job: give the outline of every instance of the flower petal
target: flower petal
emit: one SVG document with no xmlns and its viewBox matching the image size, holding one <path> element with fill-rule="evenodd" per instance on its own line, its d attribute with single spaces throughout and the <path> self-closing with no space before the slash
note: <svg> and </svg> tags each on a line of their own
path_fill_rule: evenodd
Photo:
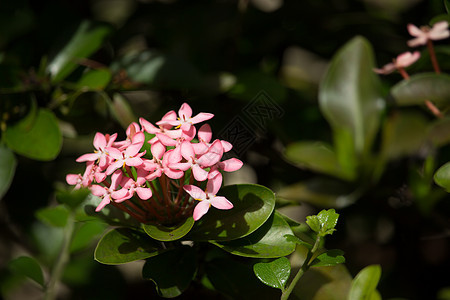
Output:
<svg viewBox="0 0 450 300">
<path fill-rule="evenodd" d="M 204 191 L 198 187 L 193 185 L 184 185 L 183 188 L 191 197 L 197 200 L 204 200 L 206 199 L 206 195 Z"/>
<path fill-rule="evenodd" d="M 181 120 L 185 120 L 191 118 L 192 114 L 192 110 L 190 106 L 186 103 L 183 103 L 178 112 L 178 114 Z"/>
<path fill-rule="evenodd" d="M 243 165 L 243 162 L 238 159 L 234 158 L 233 158 L 220 162 L 219 163 L 219 167 L 223 170 L 227 172 L 231 172 L 239 170 Z"/>
<path fill-rule="evenodd" d="M 200 181 L 204 181 L 207 179 L 208 175 L 208 171 L 205 170 L 200 167 L 199 165 L 195 164 L 193 165 L 192 166 L 192 170 L 195 180 Z"/>
<path fill-rule="evenodd" d="M 221 188 L 222 182 L 222 176 L 217 176 L 210 178 L 207 183 L 206 193 L 212 195 L 216 195 L 220 188 Z"/>
<path fill-rule="evenodd" d="M 214 117 L 214 114 L 208 113 L 200 113 L 190 119 L 190 123 L 195 124 L 208 120 Z"/>
<path fill-rule="evenodd" d="M 99 149 L 103 149 L 105 146 L 106 148 L 107 142 L 105 137 L 102 133 L 98 132 L 95 135 L 93 143 L 94 147 L 99 150 Z"/>
<path fill-rule="evenodd" d="M 194 209 L 193 216 L 194 221 L 196 221 L 198 220 L 204 215 L 208 212 L 210 205 L 211 204 L 207 201 L 201 201 L 196 205 Z"/>
<path fill-rule="evenodd" d="M 233 208 L 233 204 L 226 198 L 222 196 L 218 196 L 214 197 L 209 199 L 209 200 L 212 206 L 218 209 L 227 210 Z"/>
<path fill-rule="evenodd" d="M 207 143 L 208 143 L 211 141 L 212 137 L 212 133 L 211 128 L 209 124 L 205 124 L 201 126 L 198 131 L 198 138 Z"/>
<path fill-rule="evenodd" d="M 146 188 L 138 187 L 136 189 L 136 193 L 138 194 L 139 198 L 143 200 L 148 200 L 151 196 L 152 198 L 152 190 L 150 188 Z"/>
</svg>

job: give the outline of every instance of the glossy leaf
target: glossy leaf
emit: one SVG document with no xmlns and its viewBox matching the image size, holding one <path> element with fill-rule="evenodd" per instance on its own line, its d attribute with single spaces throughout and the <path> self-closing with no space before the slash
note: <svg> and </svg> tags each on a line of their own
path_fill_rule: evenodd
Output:
<svg viewBox="0 0 450 300">
<path fill-rule="evenodd" d="M 112 32 L 112 28 L 105 24 L 96 23 L 86 20 L 79 24 L 78 28 L 73 34 L 70 39 L 58 53 L 56 56 L 51 59 L 47 67 L 47 72 L 51 75 L 52 82 L 56 83 L 64 79 L 74 71 L 79 64 L 79 60 L 88 57 L 97 51 L 104 43 L 106 39 Z"/>
<path fill-rule="evenodd" d="M 0 200 L 3 196 L 7 192 L 14 177 L 15 172 L 17 164 L 17 161 L 12 151 L 8 148 L 3 145 L 0 145 Z"/>
<path fill-rule="evenodd" d="M 328 210 L 323 210 L 317 215 L 307 216 L 306 222 L 310 228 L 321 236 L 325 236 L 326 235 L 331 234 L 335 231 L 335 227 L 339 216 L 333 208 Z"/>
<path fill-rule="evenodd" d="M 275 206 L 275 196 L 273 192 L 264 186 L 249 184 L 241 184 L 223 187 L 218 194 L 220 196 L 225 196 L 229 201 L 233 203 L 234 207 L 229 210 L 219 210 L 211 208 L 205 216 L 195 223 L 192 229 L 186 238 L 193 240 L 207 240 L 224 241 L 237 239 L 248 235 L 255 231 L 269 219 Z"/>
<path fill-rule="evenodd" d="M 440 167 L 436 172 L 434 176 L 434 180 L 436 183 L 437 184 L 445 189 L 446 189 L 446 191 L 450 193 L 450 162 L 447 162 L 447 163 Z"/>
<path fill-rule="evenodd" d="M 334 56 L 322 82 L 319 89 L 319 102 L 321 110 L 327 120 L 331 125 L 335 132 L 349 132 L 352 136 L 354 148 L 357 154 L 361 154 L 369 150 L 372 144 L 379 127 L 381 113 L 384 108 L 384 103 L 381 97 L 380 84 L 378 77 L 373 71 L 374 66 L 375 68 L 373 51 L 369 41 L 359 36 L 352 39 L 339 50 Z"/>
<path fill-rule="evenodd" d="M 62 144 L 62 138 L 57 119 L 51 111 L 44 109 L 39 109 L 36 119 L 32 126 L 29 130 L 25 130 L 21 123 L 16 124 L 8 127 L 5 132 L 5 140 L 8 146 L 17 153 L 32 159 L 47 161 L 56 158 L 60 151 Z"/>
<path fill-rule="evenodd" d="M 9 267 L 14 273 L 18 274 L 23 275 L 33 280 L 43 287 L 44 287 L 44 279 L 42 270 L 38 262 L 34 258 L 26 256 L 22 256 L 17 258 L 16 258 L 9 262 Z"/>
<path fill-rule="evenodd" d="M 94 256 L 97 261 L 104 264 L 114 265 L 115 264 L 121 264 L 133 261 L 145 259 L 159 254 L 161 250 L 156 242 L 143 233 L 129 228 L 117 228 L 110 231 L 103 236 L 97 245 Z"/>
<path fill-rule="evenodd" d="M 287 235 L 285 236 L 287 240 L 288 241 L 293 242 L 299 245 L 301 245 L 311 250 L 314 247 L 311 244 L 302 240 L 296 236 L 292 235 Z"/>
<path fill-rule="evenodd" d="M 77 86 L 82 89 L 95 90 L 102 90 L 107 86 L 110 81 L 112 77 L 112 75 L 110 71 L 106 68 L 102 68 L 100 69 L 96 69 L 90 70 L 83 74 L 81 78 L 77 81 Z"/>
<path fill-rule="evenodd" d="M 168 298 L 173 298 L 179 296 L 187 288 L 194 277 L 197 269 L 197 261 L 195 249 L 188 246 L 184 246 L 166 252 L 154 257 L 147 259 L 142 271 L 143 278 L 151 280 L 155 283 L 159 295 Z"/>
<path fill-rule="evenodd" d="M 322 142 L 297 142 L 292 144 L 291 144 L 286 148 L 285 155 L 288 160 L 297 165 L 319 172 L 345 179 L 352 179 L 353 175 L 346 170 L 342 168 L 335 153 L 331 147 Z"/>
<path fill-rule="evenodd" d="M 285 257 L 281 257 L 269 263 L 262 262 L 254 264 L 254 272 L 257 277 L 265 284 L 272 287 L 280 289 L 283 291 L 285 287 L 286 283 L 290 276 L 291 268 L 289 260 Z"/>
<path fill-rule="evenodd" d="M 352 284 L 348 299 L 351 300 L 373 300 L 376 294 L 376 288 L 378 284 L 381 274 L 381 267 L 378 265 L 370 265 L 359 272 L 352 282 Z"/>
<path fill-rule="evenodd" d="M 239 239 L 227 242 L 213 242 L 214 244 L 227 251 L 235 255 L 247 257 L 264 258 L 275 258 L 285 256 L 290 254 L 295 250 L 296 244 L 285 237 L 288 235 L 293 235 L 293 232 L 285 220 L 278 213 L 274 213 L 273 215 L 265 224 L 249 235 Z"/>
<path fill-rule="evenodd" d="M 58 227 L 64 227 L 67 223 L 69 215 L 69 212 L 67 208 L 61 205 L 53 207 L 47 207 L 40 209 L 36 212 L 36 217 L 43 222 L 51 226 Z"/>
<path fill-rule="evenodd" d="M 189 217 L 182 223 L 172 227 L 167 227 L 162 225 L 144 224 L 143 223 L 142 227 L 147 234 L 151 237 L 156 240 L 163 241 L 172 241 L 180 239 L 188 233 L 194 224 L 194 221 L 192 217 Z"/>
<path fill-rule="evenodd" d="M 417 105 L 424 104 L 425 100 L 429 100 L 438 105 L 450 105 L 450 75 L 445 74 L 425 73 L 424 73 L 411 76 L 409 80 L 403 80 L 392 87 L 391 93 L 397 104 L 402 106 L 411 105 Z"/>
<path fill-rule="evenodd" d="M 344 253 L 343 251 L 338 249 L 333 249 L 335 250 L 329 250 L 326 252 L 321 254 L 315 258 L 311 264 L 311 266 L 317 267 L 322 266 L 336 266 L 334 265 L 345 263 L 345 259 L 343 255 Z"/>
</svg>

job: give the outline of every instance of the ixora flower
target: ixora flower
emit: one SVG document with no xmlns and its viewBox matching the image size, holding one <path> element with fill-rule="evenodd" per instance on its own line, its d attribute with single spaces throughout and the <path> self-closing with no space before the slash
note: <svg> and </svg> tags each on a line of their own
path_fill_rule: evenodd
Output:
<svg viewBox="0 0 450 300">
<path fill-rule="evenodd" d="M 389 74 L 397 70 L 402 70 L 407 67 L 408 67 L 417 61 L 420 57 L 420 52 L 416 51 L 412 53 L 410 52 L 405 52 L 397 56 L 397 58 L 393 59 L 393 62 L 385 65 L 381 68 L 375 68 L 374 71 L 375 72 L 379 74 L 385 74 L 383 75 Z"/>
<path fill-rule="evenodd" d="M 95 148 L 94 153 L 81 155 L 76 161 L 86 163 L 86 168 L 83 174 L 68 174 L 65 180 L 76 189 L 83 187 L 89 188 L 93 194 L 102 200 L 95 210 L 100 211 L 106 206 L 110 204 L 122 210 L 143 223 L 173 224 L 181 221 L 192 215 L 197 222 L 212 206 L 218 209 L 231 209 L 234 205 L 223 196 L 216 196 L 222 184 L 222 171 L 231 172 L 240 169 L 244 163 L 235 157 L 223 160 L 223 154 L 233 148 L 229 142 L 212 138 L 211 126 L 205 124 L 197 131 L 195 124 L 211 119 L 214 114 L 200 113 L 193 117 L 192 108 L 185 102 L 176 114 L 175 110 L 166 113 L 160 121 L 156 122 L 156 126 L 143 118 L 139 118 L 139 123 L 134 122 L 129 125 L 126 131 L 126 140 L 117 141 L 117 132 L 111 135 L 96 133 L 93 143 Z"/>
<path fill-rule="evenodd" d="M 434 24 L 431 28 L 428 26 L 422 26 L 419 28 L 412 24 L 407 24 L 407 29 L 410 34 L 415 37 L 407 42 L 408 46 L 412 47 L 416 47 L 421 45 L 425 45 L 430 40 L 439 40 L 447 38 L 450 36 L 449 25 L 447 21 L 441 21 Z"/>
<path fill-rule="evenodd" d="M 233 208 L 233 204 L 229 200 L 222 196 L 215 196 L 221 187 L 222 181 L 221 176 L 217 176 L 213 178 L 208 180 L 207 186 L 205 191 L 196 186 L 192 185 L 185 185 L 184 190 L 189 194 L 196 200 L 201 201 L 196 206 L 194 210 L 193 217 L 195 221 L 199 220 L 203 215 L 207 213 L 211 205 L 218 209 L 227 210 Z"/>
</svg>

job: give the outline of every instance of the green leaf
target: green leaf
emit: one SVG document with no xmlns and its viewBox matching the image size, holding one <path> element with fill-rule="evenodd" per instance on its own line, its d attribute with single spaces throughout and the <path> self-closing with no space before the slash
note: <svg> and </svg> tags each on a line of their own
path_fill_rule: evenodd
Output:
<svg viewBox="0 0 450 300">
<path fill-rule="evenodd" d="M 168 251 L 157 256 L 147 259 L 142 271 L 143 278 L 151 280 L 155 283 L 159 295 L 168 298 L 173 298 L 179 296 L 187 288 L 194 277 L 197 269 L 197 259 L 195 249 L 188 246 L 184 246 Z"/>
<path fill-rule="evenodd" d="M 111 110 L 112 114 L 121 125 L 123 128 L 127 128 L 131 123 L 136 121 L 137 119 L 134 114 L 128 101 L 125 97 L 118 93 L 115 93 L 112 99 L 112 103 L 108 102 L 110 110 Z"/>
<path fill-rule="evenodd" d="M 346 169 L 343 169 L 340 165 L 336 154 L 330 146 L 322 142 L 298 142 L 291 144 L 286 148 L 285 155 L 288 160 L 297 165 L 319 172 L 349 180 L 353 178 L 353 174 Z"/>
<path fill-rule="evenodd" d="M 88 197 L 91 193 L 89 189 L 85 188 L 81 188 L 83 189 L 61 190 L 56 192 L 56 198 L 59 203 L 64 204 L 73 209 L 74 209 L 80 206 Z"/>
<path fill-rule="evenodd" d="M 112 75 L 108 68 L 103 68 L 99 69 L 90 70 L 83 74 L 82 76 L 78 81 L 76 85 L 81 89 L 98 90 L 102 90 L 107 86 L 110 81 L 112 77 Z"/>
<path fill-rule="evenodd" d="M 0 144 L 0 200 L 6 194 L 14 177 L 15 172 L 17 164 L 17 161 L 12 151 L 8 148 Z"/>
<path fill-rule="evenodd" d="M 269 263 L 256 263 L 254 266 L 254 272 L 257 277 L 265 284 L 272 287 L 280 289 L 284 291 L 285 286 L 288 279 L 290 275 L 291 269 L 289 260 L 285 257 L 281 257 Z"/>
<path fill-rule="evenodd" d="M 46 161 L 53 160 L 59 154 L 62 144 L 62 138 L 58 123 L 56 118 L 52 112 L 46 109 L 39 109 L 36 119 L 32 127 L 28 130 L 24 129 L 23 124 L 19 123 L 8 127 L 3 135 L 8 146 L 17 153 L 32 159 Z"/>
<path fill-rule="evenodd" d="M 172 241 L 177 240 L 185 236 L 191 229 L 194 224 L 194 221 L 192 217 L 188 217 L 183 223 L 170 227 L 162 226 L 164 225 L 143 224 L 142 227 L 147 234 L 154 239 L 161 241 Z"/>
<path fill-rule="evenodd" d="M 33 280 L 39 284 L 44 288 L 44 279 L 42 270 L 38 262 L 33 258 L 26 256 L 22 256 L 17 258 L 16 258 L 9 262 L 9 267 L 13 272 L 18 274 L 23 275 Z"/>
<path fill-rule="evenodd" d="M 256 277 L 253 269 L 254 261 L 256 260 L 250 260 L 234 259 L 237 257 L 230 256 L 214 259 L 205 263 L 205 268 L 207 277 L 217 291 L 229 296 L 230 299 L 276 299 L 280 297 L 280 292 L 264 284 Z"/>
<path fill-rule="evenodd" d="M 410 155 L 416 153 L 425 141 L 427 134 L 427 121 L 423 115 L 416 112 L 399 112 L 387 119 L 387 120 L 383 129 L 382 140 L 382 147 L 381 152 L 383 156 L 389 159 L 395 159 L 406 155 Z"/>
<path fill-rule="evenodd" d="M 444 2 L 445 8 L 448 14 L 450 14 L 450 0 L 444 0 Z"/>
<path fill-rule="evenodd" d="M 275 206 L 275 196 L 273 192 L 264 186 L 249 184 L 240 184 L 223 187 L 219 192 L 219 196 L 224 196 L 233 203 L 234 207 L 229 210 L 219 210 L 211 208 L 209 212 L 198 221 L 194 225 L 187 237 L 192 240 L 207 240 L 224 241 L 236 239 L 249 235 L 256 230 L 269 219 Z"/>
<path fill-rule="evenodd" d="M 94 240 L 102 234 L 107 227 L 107 225 L 100 221 L 94 220 L 87 222 L 83 223 L 79 228 L 77 228 L 70 244 L 70 252 L 75 252 L 83 249 L 91 245 Z"/>
<path fill-rule="evenodd" d="M 428 136 L 432 142 L 436 147 L 441 147 L 445 145 L 450 144 L 450 118 L 448 117 L 446 118 L 441 118 L 432 122 L 429 127 Z"/>
<path fill-rule="evenodd" d="M 392 87 L 391 94 L 399 106 L 416 105 L 424 104 L 427 99 L 438 105 L 450 105 L 450 75 L 445 74 L 425 73 L 415 75 L 411 76 L 409 80 L 403 80 Z"/>
<path fill-rule="evenodd" d="M 97 245 L 94 256 L 97 261 L 104 264 L 114 265 L 115 264 L 121 264 L 133 261 L 145 259 L 159 254 L 161 250 L 156 242 L 145 234 L 129 228 L 117 228 L 110 231 L 103 236 Z"/>
<path fill-rule="evenodd" d="M 306 222 L 314 232 L 318 233 L 320 236 L 324 236 L 328 234 L 332 234 L 335 230 L 335 226 L 336 226 L 339 215 L 335 211 L 333 208 L 328 210 L 322 210 L 318 215 L 308 216 Z"/>
<path fill-rule="evenodd" d="M 384 108 L 384 102 L 381 96 L 381 87 L 378 76 L 372 71 L 375 66 L 373 50 L 369 42 L 363 37 L 357 36 L 344 45 L 334 56 L 326 73 L 319 87 L 319 102 L 321 110 L 327 120 L 331 125 L 334 131 L 338 132 L 342 131 L 350 133 L 353 141 L 353 147 L 358 155 L 365 153 L 370 149 L 379 127 L 381 113 Z"/>
<path fill-rule="evenodd" d="M 311 266 L 317 267 L 322 266 L 336 266 L 334 265 L 345 263 L 345 259 L 343 255 L 344 253 L 343 251 L 338 249 L 333 249 L 335 250 L 329 250 L 326 252 L 321 254 L 315 258 L 311 264 Z"/>
<path fill-rule="evenodd" d="M 56 56 L 51 59 L 47 67 L 47 72 L 50 74 L 53 84 L 63 80 L 75 70 L 79 64 L 80 59 L 87 58 L 98 50 L 104 43 L 106 39 L 112 32 L 112 27 L 105 24 L 96 23 L 88 20 L 84 20 L 79 25 L 75 32 L 71 35 L 70 39 L 57 54 Z"/>
<path fill-rule="evenodd" d="M 307 202 L 319 207 L 331 207 L 342 208 L 354 203 L 359 197 L 359 193 L 355 191 L 353 186 L 332 178 L 317 177 L 304 182 L 300 182 L 281 188 L 277 193 L 278 196 L 286 199 L 298 201 L 302 203 Z"/>
<path fill-rule="evenodd" d="M 381 274 L 381 267 L 378 265 L 370 265 L 359 272 L 352 282 L 351 288 L 350 290 L 348 300 L 372 300 L 376 292 L 376 288 L 378 284 Z"/>
<path fill-rule="evenodd" d="M 447 162 L 447 163 L 440 167 L 436 172 L 434 176 L 434 180 L 439 186 L 443 187 L 446 191 L 450 193 L 450 162 Z"/>
<path fill-rule="evenodd" d="M 40 209 L 36 212 L 36 217 L 43 222 L 51 226 L 58 227 L 64 227 L 67 223 L 68 218 L 69 216 L 69 212 L 66 207 L 60 205 L 58 206 L 52 207 L 48 207 Z"/>
<path fill-rule="evenodd" d="M 282 216 L 275 212 L 271 218 L 263 225 L 251 234 L 239 239 L 227 242 L 211 242 L 215 245 L 235 255 L 247 257 L 264 258 L 275 258 L 288 255 L 292 253 L 295 250 L 296 244 L 286 238 L 286 235 L 293 235 L 292 230 Z"/>
<path fill-rule="evenodd" d="M 301 245 L 311 250 L 314 247 L 311 244 L 302 240 L 296 236 L 292 235 L 287 235 L 285 236 L 287 240 L 288 241 L 293 242 L 299 245 Z"/>
</svg>

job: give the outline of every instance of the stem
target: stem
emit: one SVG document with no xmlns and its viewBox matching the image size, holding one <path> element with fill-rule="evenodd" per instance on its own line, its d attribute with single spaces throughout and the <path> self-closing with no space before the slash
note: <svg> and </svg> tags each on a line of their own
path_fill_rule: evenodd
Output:
<svg viewBox="0 0 450 300">
<path fill-rule="evenodd" d="M 434 69 L 437 74 L 439 74 L 441 73 L 440 69 L 436 56 L 433 45 L 432 41 L 429 38 L 427 41 L 427 45 L 429 52 L 431 61 Z"/>
<path fill-rule="evenodd" d="M 286 290 L 284 290 L 280 299 L 283 300 L 287 300 L 292 292 L 294 288 L 299 280 L 303 275 L 310 267 L 311 260 L 314 254 L 317 250 L 320 244 L 321 238 L 319 235 L 317 235 L 314 246 L 311 250 L 309 250 L 306 258 L 303 264 L 293 279 L 290 283 Z"/>
<path fill-rule="evenodd" d="M 71 211 L 68 218 L 67 223 L 65 230 L 66 232 L 64 236 L 63 243 L 58 257 L 50 276 L 50 278 L 45 290 L 44 300 L 52 300 L 56 298 L 56 285 L 59 281 L 63 274 L 65 267 L 69 260 L 70 256 L 69 248 L 71 243 L 74 232 L 75 226 L 74 213 L 75 212 Z"/>
</svg>

